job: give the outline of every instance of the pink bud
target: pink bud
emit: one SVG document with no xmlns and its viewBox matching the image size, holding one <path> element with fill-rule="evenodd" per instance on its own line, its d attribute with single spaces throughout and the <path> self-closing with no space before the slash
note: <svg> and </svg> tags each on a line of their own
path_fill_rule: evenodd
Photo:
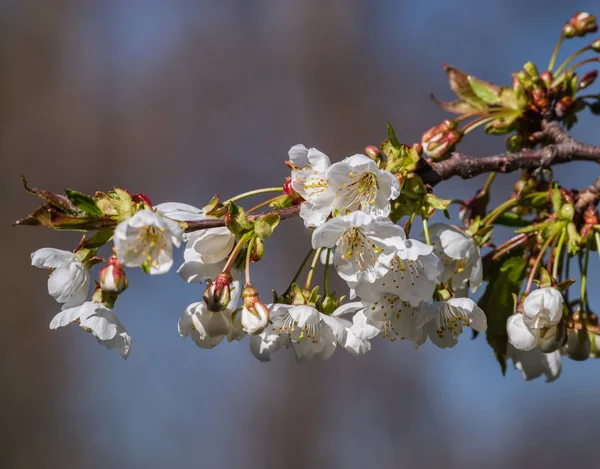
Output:
<svg viewBox="0 0 600 469">
<path fill-rule="evenodd" d="M 579 89 L 583 89 L 591 85 L 596 79 L 598 75 L 598 71 L 597 70 L 593 70 L 588 72 L 582 77 L 580 82 L 579 83 Z"/>
<path fill-rule="evenodd" d="M 223 272 L 216 276 L 215 282 L 207 281 L 207 287 L 203 296 L 205 302 L 208 309 L 213 312 L 220 312 L 225 310 L 231 300 L 231 286 L 233 279 L 229 272 Z"/>
<path fill-rule="evenodd" d="M 425 154 L 432 158 L 441 158 L 454 147 L 455 144 L 459 142 L 462 137 L 462 133 L 456 130 L 456 121 L 452 120 L 447 120 L 431 128 L 424 133 L 422 137 L 422 147 Z"/>
<path fill-rule="evenodd" d="M 371 145 L 365 147 L 365 154 L 370 158 L 374 160 L 377 160 L 381 159 L 381 153 L 380 149 L 375 146 Z"/>
<path fill-rule="evenodd" d="M 598 28 L 595 16 L 585 12 L 576 12 L 567 22 L 563 27 L 563 37 L 570 38 L 577 36 L 582 37 L 589 33 L 596 32 Z"/>
<path fill-rule="evenodd" d="M 100 284 L 102 291 L 120 294 L 128 287 L 128 280 L 122 266 L 115 255 L 114 255 L 109 258 L 107 264 L 100 271 Z"/>
</svg>

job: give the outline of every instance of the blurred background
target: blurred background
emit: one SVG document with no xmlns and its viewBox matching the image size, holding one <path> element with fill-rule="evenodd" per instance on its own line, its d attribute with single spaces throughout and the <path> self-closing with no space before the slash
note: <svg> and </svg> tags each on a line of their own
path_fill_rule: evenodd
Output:
<svg viewBox="0 0 600 469">
<path fill-rule="evenodd" d="M 118 302 L 117 313 L 134 340 L 128 361 L 96 344 L 91 336 L 74 327 L 51 332 L 47 324 L 60 308 L 47 294 L 45 272 L 30 267 L 29 253 L 45 245 L 72 250 L 80 236 L 9 225 L 35 208 L 39 202 L 23 190 L 18 176 L 25 173 L 33 186 L 61 192 L 66 186 L 86 193 L 118 187 L 148 194 L 153 202 L 176 201 L 202 206 L 217 191 L 225 198 L 246 190 L 275 185 L 287 175 L 287 149 L 297 143 L 318 147 L 336 161 L 384 138 L 386 121 L 392 121 L 402 141 L 416 142 L 423 131 L 446 117 L 427 96 L 432 91 L 441 99 L 451 98 L 441 65 L 445 61 L 482 78 L 506 84 L 527 59 L 545 67 L 563 23 L 577 9 L 599 15 L 598 2 L 522 1 L 267 0 L 263 1 L 107 0 L 0 1 L 0 194 L 3 205 L 0 228 L 2 246 L 0 344 L 0 468 L 288 468 L 527 468 L 598 467 L 597 437 L 600 418 L 600 363 L 563 361 L 562 377 L 555 383 L 527 382 L 510 366 L 504 378 L 484 337 L 472 342 L 467 334 L 453 350 L 438 350 L 428 344 L 415 352 L 410 344 L 375 340 L 371 354 L 356 358 L 340 350 L 327 362 L 297 366 L 291 353 L 280 352 L 270 364 L 261 364 L 249 354 L 247 341 L 203 351 L 177 335 L 177 320 L 187 305 L 200 299 L 203 288 L 183 283 L 174 272 L 159 278 L 130 272 L 130 288 Z M 253 271 L 265 297 L 270 287 L 284 289 L 308 245 L 300 219 L 286 221 L 267 245 L 267 257 Z M 557 170 L 562 184 L 585 188 L 597 175 L 597 168 L 575 163 Z M 502 151 L 505 139 L 475 134 L 460 149 L 478 156 Z M 483 181 L 452 181 L 437 187 L 438 196 L 468 199 Z M 600 145 L 598 122 L 587 118 L 573 132 L 579 139 Z M 514 175 L 497 178 L 494 203 L 511 190 Z M 584 44 L 578 41 L 566 44 L 565 52 Z M 600 298 L 592 289 L 592 304 Z"/>
</svg>

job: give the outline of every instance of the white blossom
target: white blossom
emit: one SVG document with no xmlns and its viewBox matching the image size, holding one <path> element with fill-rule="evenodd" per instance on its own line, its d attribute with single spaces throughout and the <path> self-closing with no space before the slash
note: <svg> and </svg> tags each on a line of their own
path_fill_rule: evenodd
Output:
<svg viewBox="0 0 600 469">
<path fill-rule="evenodd" d="M 313 248 L 335 248 L 334 259 L 334 264 L 339 275 L 345 280 L 352 283 L 365 282 L 371 283 L 384 275 L 388 269 L 379 259 L 382 254 L 390 254 L 404 247 L 405 234 L 403 229 L 387 219 L 377 219 L 363 212 L 355 212 L 342 216 L 333 218 L 313 231 L 312 240 Z"/>
<path fill-rule="evenodd" d="M 63 310 L 54 317 L 50 324 L 50 329 L 56 329 L 76 322 L 81 328 L 91 333 L 95 336 L 99 343 L 110 349 L 114 349 L 120 353 L 126 359 L 130 352 L 131 342 L 131 338 L 118 319 L 114 311 L 99 303 L 88 301 L 79 306 L 66 309 Z"/>
<path fill-rule="evenodd" d="M 381 331 L 370 324 L 364 313 L 364 306 L 362 302 L 351 302 L 338 307 L 332 314 L 333 317 L 337 317 L 340 322 L 345 328 L 345 336 L 344 341 L 339 343 L 347 351 L 354 355 L 361 355 L 371 351 L 371 344 L 370 340 L 377 336 Z M 353 315 L 351 321 L 343 316 Z"/>
<path fill-rule="evenodd" d="M 329 186 L 326 177 L 326 173 L 330 166 L 330 160 L 325 154 L 314 148 L 308 149 L 303 145 L 294 145 L 290 150 L 288 154 L 291 161 L 297 169 L 292 171 L 291 176 L 292 180 L 291 185 L 294 190 L 303 197 L 304 201 L 301 206 L 300 216 L 302 217 L 307 227 L 312 226 L 319 226 L 324 222 L 331 212 L 331 203 L 335 195 L 328 190 Z"/>
<path fill-rule="evenodd" d="M 525 380 L 530 380 L 546 375 L 546 382 L 551 382 L 555 380 L 560 376 L 561 370 L 561 361 L 560 354 L 557 350 L 551 353 L 543 353 L 539 348 L 529 351 L 519 350 L 509 344 L 508 347 L 508 358 L 512 359 L 515 368 L 521 372 Z"/>
<path fill-rule="evenodd" d="M 271 324 L 260 334 L 250 337 L 250 348 L 254 356 L 261 361 L 269 361 L 272 354 L 284 345 L 292 348 L 298 362 L 317 360 L 327 360 L 334 352 L 338 343 L 342 345 L 345 341 L 345 323 L 338 318 L 321 313 L 312 306 L 276 304 L 269 305 Z"/>
<path fill-rule="evenodd" d="M 200 283 L 210 278 L 214 279 L 224 266 L 225 260 L 231 252 L 235 243 L 235 236 L 225 227 L 217 227 L 183 234 L 183 239 L 186 243 L 184 254 L 184 261 L 178 270 L 179 275 L 188 283 L 196 282 Z M 175 220 L 186 221 L 198 221 L 210 219 L 201 209 L 185 204 L 170 202 L 161 204 L 155 207 L 161 214 Z"/>
<path fill-rule="evenodd" d="M 523 306 L 523 319 L 526 325 L 531 329 L 540 329 L 550 327 L 559 323 L 562 317 L 563 306 L 564 302 L 561 292 L 554 288 L 550 287 L 536 289 L 526 297 Z"/>
<path fill-rule="evenodd" d="M 525 323 L 522 314 L 512 314 L 507 320 L 507 330 L 509 343 L 517 349 L 524 351 L 529 351 L 534 349 L 539 345 L 540 337 L 540 331 L 529 329 Z"/>
<path fill-rule="evenodd" d="M 255 311 L 251 311 L 248 307 L 244 306 L 241 312 L 241 322 L 244 332 L 250 335 L 256 335 L 264 331 L 268 324 L 268 315 L 269 311 L 265 305 L 257 301 L 251 308 Z"/>
<path fill-rule="evenodd" d="M 117 256 L 122 265 L 129 267 L 142 267 L 151 274 L 164 274 L 171 268 L 173 261 L 173 245 L 179 247 L 181 243 L 182 231 L 179 224 L 150 210 L 141 210 L 128 219 L 118 224 L 115 230 L 113 238 Z"/>
<path fill-rule="evenodd" d="M 456 227 L 442 223 L 432 224 L 429 229 L 435 254 L 440 258 L 444 266 L 443 283 L 452 280 L 453 290 L 456 296 L 466 296 L 468 286 L 473 294 L 479 289 L 482 283 L 483 271 L 480 250 L 473 238 Z"/>
<path fill-rule="evenodd" d="M 327 172 L 327 180 L 330 190 L 334 192 L 335 196 L 333 200 L 332 211 L 336 209 L 343 214 L 356 211 L 361 211 L 376 217 L 387 217 L 390 212 L 390 200 L 396 199 L 400 193 L 400 187 L 397 178 L 387 170 L 380 170 L 376 162 L 365 155 L 357 154 L 332 165 Z"/>
<path fill-rule="evenodd" d="M 446 301 L 437 301 L 428 306 L 427 314 L 429 319 L 425 324 L 423 330 L 434 344 L 441 348 L 448 348 L 453 347 L 458 343 L 458 339 L 465 325 L 479 332 L 484 332 L 487 328 L 487 320 L 485 314 L 472 299 L 466 298 L 453 298 Z"/>
<path fill-rule="evenodd" d="M 374 301 L 383 294 L 392 294 L 413 306 L 417 306 L 424 301 L 430 301 L 437 284 L 441 282 L 443 270 L 443 264 L 433 252 L 433 247 L 415 240 L 410 239 L 405 241 L 403 247 L 390 254 L 380 256 L 379 262 L 387 268 L 387 273 L 372 283 L 359 283 L 355 288 L 357 295 L 363 300 Z"/>
<path fill-rule="evenodd" d="M 41 268 L 49 268 L 53 270 L 48 280 L 48 290 L 50 294 L 58 303 L 64 303 L 63 309 L 70 308 L 82 305 L 86 301 L 88 294 L 90 282 L 89 270 L 81 262 L 76 255 L 71 252 L 50 248 L 43 248 L 32 253 L 31 258 L 33 266 Z"/>
<path fill-rule="evenodd" d="M 179 334 L 184 338 L 190 336 L 200 348 L 210 349 L 216 346 L 227 336 L 228 341 L 239 340 L 244 336 L 241 323 L 239 319 L 232 319 L 232 314 L 236 309 L 241 297 L 242 292 L 241 285 L 241 272 L 232 268 L 231 273 L 233 280 L 230 286 L 230 301 L 224 310 L 219 312 L 213 312 L 209 310 L 205 302 L 197 302 L 189 305 L 184 312 L 178 323 Z"/>
</svg>

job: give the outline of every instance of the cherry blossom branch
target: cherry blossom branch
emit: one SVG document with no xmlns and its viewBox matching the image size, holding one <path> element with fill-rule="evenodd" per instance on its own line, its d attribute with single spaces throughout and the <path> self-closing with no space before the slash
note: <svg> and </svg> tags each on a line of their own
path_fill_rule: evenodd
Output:
<svg viewBox="0 0 600 469">
<path fill-rule="evenodd" d="M 544 168 L 573 161 L 592 161 L 600 163 L 600 147 L 579 142 L 568 135 L 557 122 L 543 122 L 542 129 L 537 136 L 540 141 L 545 140 L 555 142 L 539 149 L 528 150 L 485 157 L 472 157 L 456 152 L 449 158 L 443 161 L 430 163 L 415 171 L 426 183 L 432 186 L 456 176 L 465 179 L 469 179 L 484 173 L 494 172 L 507 173 L 522 169 L 533 169 Z"/>
<path fill-rule="evenodd" d="M 448 159 L 438 162 L 426 162 L 422 159 L 423 165 L 414 172 L 421 177 L 424 183 L 434 186 L 441 182 L 457 176 L 463 179 L 469 179 L 481 174 L 494 172 L 507 173 L 523 169 L 532 169 L 545 168 L 574 161 L 589 161 L 600 163 L 600 147 L 582 143 L 569 136 L 557 122 L 549 122 L 543 121 L 541 129 L 536 136 L 539 142 L 545 141 L 553 143 L 538 149 L 531 149 L 485 157 L 473 157 L 456 152 Z M 191 221 L 187 223 L 186 233 L 203 229 L 225 226 L 224 219 L 209 219 L 200 221 Z M 291 218 L 299 215 L 300 205 L 287 208 L 273 210 L 254 214 L 248 218 L 253 219 L 269 213 L 277 213 L 281 219 Z M 600 178 L 597 182 L 585 191 L 586 195 L 583 199 L 597 201 L 600 196 Z"/>
</svg>

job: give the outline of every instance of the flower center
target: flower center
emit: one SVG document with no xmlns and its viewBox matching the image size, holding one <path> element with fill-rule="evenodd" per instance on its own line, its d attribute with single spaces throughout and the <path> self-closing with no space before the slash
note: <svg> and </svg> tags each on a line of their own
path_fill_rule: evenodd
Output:
<svg viewBox="0 0 600 469">
<path fill-rule="evenodd" d="M 469 326 L 470 322 L 469 318 L 463 310 L 452 306 L 446 303 L 441 309 L 437 319 L 437 332 L 439 337 L 442 338 L 447 330 L 455 338 L 461 334 L 464 326 Z"/>
<path fill-rule="evenodd" d="M 294 320 L 289 313 L 285 315 L 282 325 L 280 326 L 278 335 L 287 334 L 291 342 L 297 345 L 306 340 L 310 341 L 314 344 L 318 344 L 321 333 L 322 326 L 320 321 L 316 324 L 305 324 L 302 328 L 298 327 L 298 322 Z M 272 330 L 275 332 L 277 328 L 273 326 Z"/>
<path fill-rule="evenodd" d="M 382 338 L 394 342 L 397 338 L 404 339 L 404 332 L 399 324 L 404 315 L 409 315 L 414 316 L 414 311 L 409 304 L 405 302 L 399 297 L 395 295 L 386 295 L 381 296 L 381 301 L 377 301 L 373 302 L 370 308 L 377 321 L 381 319 L 384 323 L 382 330 Z"/>
<path fill-rule="evenodd" d="M 135 238 L 136 242 L 133 244 L 129 243 L 128 246 L 129 250 L 135 254 L 143 256 L 144 260 L 142 267 L 148 268 L 152 266 L 158 266 L 158 258 L 162 251 L 166 248 L 168 244 L 165 233 L 165 228 L 151 225 L 144 228 Z"/>
<path fill-rule="evenodd" d="M 345 231 L 342 236 L 341 250 L 343 258 L 347 260 L 353 260 L 360 270 L 364 270 L 374 265 L 378 257 L 382 250 L 366 236 L 363 230 L 357 227 L 353 227 Z"/>
<path fill-rule="evenodd" d="M 349 211 L 364 209 L 371 205 L 375 204 L 378 188 L 377 177 L 375 173 L 369 172 L 363 172 L 358 174 L 349 172 L 350 182 L 345 182 L 340 186 L 336 196 L 339 201 L 336 205 Z"/>
</svg>

